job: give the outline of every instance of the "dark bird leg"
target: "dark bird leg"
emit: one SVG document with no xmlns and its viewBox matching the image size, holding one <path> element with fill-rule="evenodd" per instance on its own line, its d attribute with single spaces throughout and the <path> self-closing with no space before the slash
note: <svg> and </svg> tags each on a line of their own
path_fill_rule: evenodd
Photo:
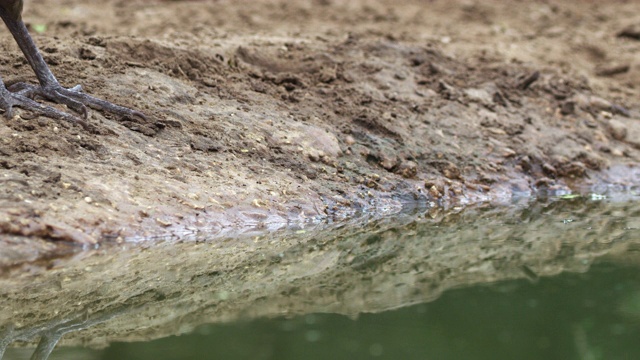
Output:
<svg viewBox="0 0 640 360">
<path fill-rule="evenodd" d="M 5 117 L 9 118 L 13 118 L 14 114 L 14 107 L 18 107 L 32 111 L 38 114 L 46 116 L 51 118 L 65 120 L 73 123 L 77 123 L 86 128 L 89 126 L 82 120 L 72 115 L 60 111 L 50 106 L 45 106 L 22 94 L 14 93 L 7 90 L 1 78 L 0 80 L 0 109 L 5 110 Z"/>
<path fill-rule="evenodd" d="M 6 115 L 12 116 L 12 107 L 15 106 L 33 111 L 39 114 L 53 118 L 67 120 L 83 125 L 82 121 L 70 115 L 50 107 L 41 105 L 31 99 L 37 96 L 56 103 L 63 104 L 81 115 L 84 120 L 87 116 L 87 107 L 99 110 L 122 117 L 146 119 L 145 115 L 138 111 L 117 105 L 107 101 L 83 93 L 79 85 L 72 88 L 64 88 L 59 83 L 44 60 L 28 31 L 21 17 L 23 0 L 0 0 L 0 16 L 13 36 L 39 80 L 40 86 L 22 83 L 16 84 L 10 87 L 9 92 L 0 81 L 0 107 L 4 108 Z"/>
</svg>

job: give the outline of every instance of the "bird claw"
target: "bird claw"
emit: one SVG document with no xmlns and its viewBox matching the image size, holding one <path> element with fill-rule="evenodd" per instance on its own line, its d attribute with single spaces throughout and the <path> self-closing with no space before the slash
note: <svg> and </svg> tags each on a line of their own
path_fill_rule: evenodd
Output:
<svg viewBox="0 0 640 360">
<path fill-rule="evenodd" d="M 102 99 L 94 97 L 83 92 L 81 85 L 77 85 L 71 88 L 65 88 L 57 84 L 50 86 L 41 86 L 23 83 L 17 83 L 9 87 L 10 92 L 17 94 L 30 99 L 34 99 L 37 97 L 60 104 L 64 105 L 78 114 L 85 120 L 89 117 L 87 107 L 126 118 L 138 118 L 147 121 L 147 116 L 138 111 L 118 105 Z"/>
<path fill-rule="evenodd" d="M 68 121 L 68 122 L 81 125 L 85 129 L 89 128 L 88 124 L 84 121 L 75 116 L 61 111 L 52 107 L 43 105 L 28 97 L 20 93 L 14 93 L 9 91 L 3 87 L 0 87 L 0 109 L 4 111 L 4 116 L 8 119 L 12 119 L 15 115 L 15 107 L 17 107 L 31 112 L 40 115 L 55 119 Z"/>
</svg>

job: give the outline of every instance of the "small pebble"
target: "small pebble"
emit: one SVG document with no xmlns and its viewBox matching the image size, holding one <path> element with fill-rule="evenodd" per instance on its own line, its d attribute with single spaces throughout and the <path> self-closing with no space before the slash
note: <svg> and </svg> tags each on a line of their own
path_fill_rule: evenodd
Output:
<svg viewBox="0 0 640 360">
<path fill-rule="evenodd" d="M 548 163 L 544 163 L 542 166 L 542 169 L 545 174 L 549 176 L 555 176 L 557 172 L 557 171 L 555 168 L 555 167 Z"/>
<path fill-rule="evenodd" d="M 512 157 L 513 157 L 518 154 L 512 149 L 507 147 L 502 150 L 502 156 L 507 158 Z"/>
<path fill-rule="evenodd" d="M 570 115 L 574 113 L 575 111 L 575 107 L 576 103 L 573 101 L 565 101 L 561 106 L 560 111 L 562 115 Z"/>
<path fill-rule="evenodd" d="M 625 140 L 628 132 L 627 127 L 624 123 L 618 120 L 614 119 L 613 119 L 608 122 L 608 130 L 611 136 L 615 139 L 621 141 Z"/>
<path fill-rule="evenodd" d="M 594 96 L 589 97 L 589 104 L 592 108 L 600 110 L 610 110 L 612 105 L 611 102 L 608 101 L 602 98 Z"/>
<path fill-rule="evenodd" d="M 397 158 L 384 155 L 380 163 L 381 166 L 388 171 L 390 171 L 398 165 L 398 161 Z"/>
<path fill-rule="evenodd" d="M 611 153 L 613 156 L 622 157 L 624 156 L 624 152 L 621 150 L 617 148 L 613 148 L 615 149 L 611 149 Z"/>
<path fill-rule="evenodd" d="M 350 135 L 349 135 L 345 137 L 345 141 L 346 145 L 350 146 L 354 144 L 355 144 L 356 141 L 354 137 Z"/>
<path fill-rule="evenodd" d="M 441 170 L 441 172 L 446 178 L 451 179 L 459 179 L 461 176 L 461 172 L 458 167 L 454 164 L 450 162 L 448 162 Z"/>
<path fill-rule="evenodd" d="M 398 173 L 405 178 L 412 178 L 416 176 L 417 174 L 417 165 L 415 162 L 411 161 L 403 161 L 399 166 L 397 172 Z"/>
<path fill-rule="evenodd" d="M 598 76 L 607 77 L 616 75 L 628 72 L 630 68 L 630 64 L 607 64 L 607 65 L 596 68 L 595 73 Z"/>
</svg>

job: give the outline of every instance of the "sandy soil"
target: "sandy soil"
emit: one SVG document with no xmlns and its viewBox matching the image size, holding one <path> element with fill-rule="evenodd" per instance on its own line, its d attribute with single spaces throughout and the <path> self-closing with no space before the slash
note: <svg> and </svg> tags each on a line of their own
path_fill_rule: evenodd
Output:
<svg viewBox="0 0 640 360">
<path fill-rule="evenodd" d="M 637 101 L 640 94 L 640 4 L 632 1 L 565 1 L 556 5 L 537 1 L 363 1 L 319 0 L 299 1 L 128 1 L 27 0 L 24 15 L 54 72 L 64 85 L 82 84 L 87 92 L 147 113 L 149 122 L 111 118 L 93 110 L 90 115 L 91 130 L 45 118 L 0 120 L 0 236 L 3 248 L 0 263 L 4 267 L 50 255 L 68 245 L 190 236 L 220 237 L 342 219 L 363 211 L 383 214 L 397 211 L 408 201 L 420 201 L 429 206 L 461 205 L 533 195 L 541 191 L 605 191 L 612 186 L 623 190 L 640 184 L 640 108 Z M 32 72 L 6 30 L 0 39 L 0 73 L 7 82 L 34 81 Z"/>
</svg>

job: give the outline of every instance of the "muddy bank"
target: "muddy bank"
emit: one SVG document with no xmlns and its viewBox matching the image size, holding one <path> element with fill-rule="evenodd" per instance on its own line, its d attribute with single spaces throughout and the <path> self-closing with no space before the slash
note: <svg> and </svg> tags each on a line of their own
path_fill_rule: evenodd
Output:
<svg viewBox="0 0 640 360">
<path fill-rule="evenodd" d="M 254 1 L 214 2 L 176 1 L 33 1 L 27 2 L 24 15 L 55 74 L 66 85 L 82 84 L 87 92 L 148 113 L 149 121 L 122 121 L 91 111 L 91 130 L 53 120 L 17 118 L 0 121 L 0 236 L 6 249 L 0 257 L 3 267 L 48 256 L 61 249 L 50 245 L 50 241 L 88 244 L 205 234 L 217 238 L 348 218 L 358 212 L 395 213 L 408 201 L 418 201 L 433 207 L 496 201 L 548 191 L 628 189 L 639 184 L 640 135 L 638 41 L 632 27 L 639 22 L 640 5 L 630 2 L 569 1 L 557 6 L 535 2 L 493 3 L 397 1 Z M 34 76 L 6 31 L 1 39 L 0 72 L 7 82 L 32 81 Z"/>
</svg>

